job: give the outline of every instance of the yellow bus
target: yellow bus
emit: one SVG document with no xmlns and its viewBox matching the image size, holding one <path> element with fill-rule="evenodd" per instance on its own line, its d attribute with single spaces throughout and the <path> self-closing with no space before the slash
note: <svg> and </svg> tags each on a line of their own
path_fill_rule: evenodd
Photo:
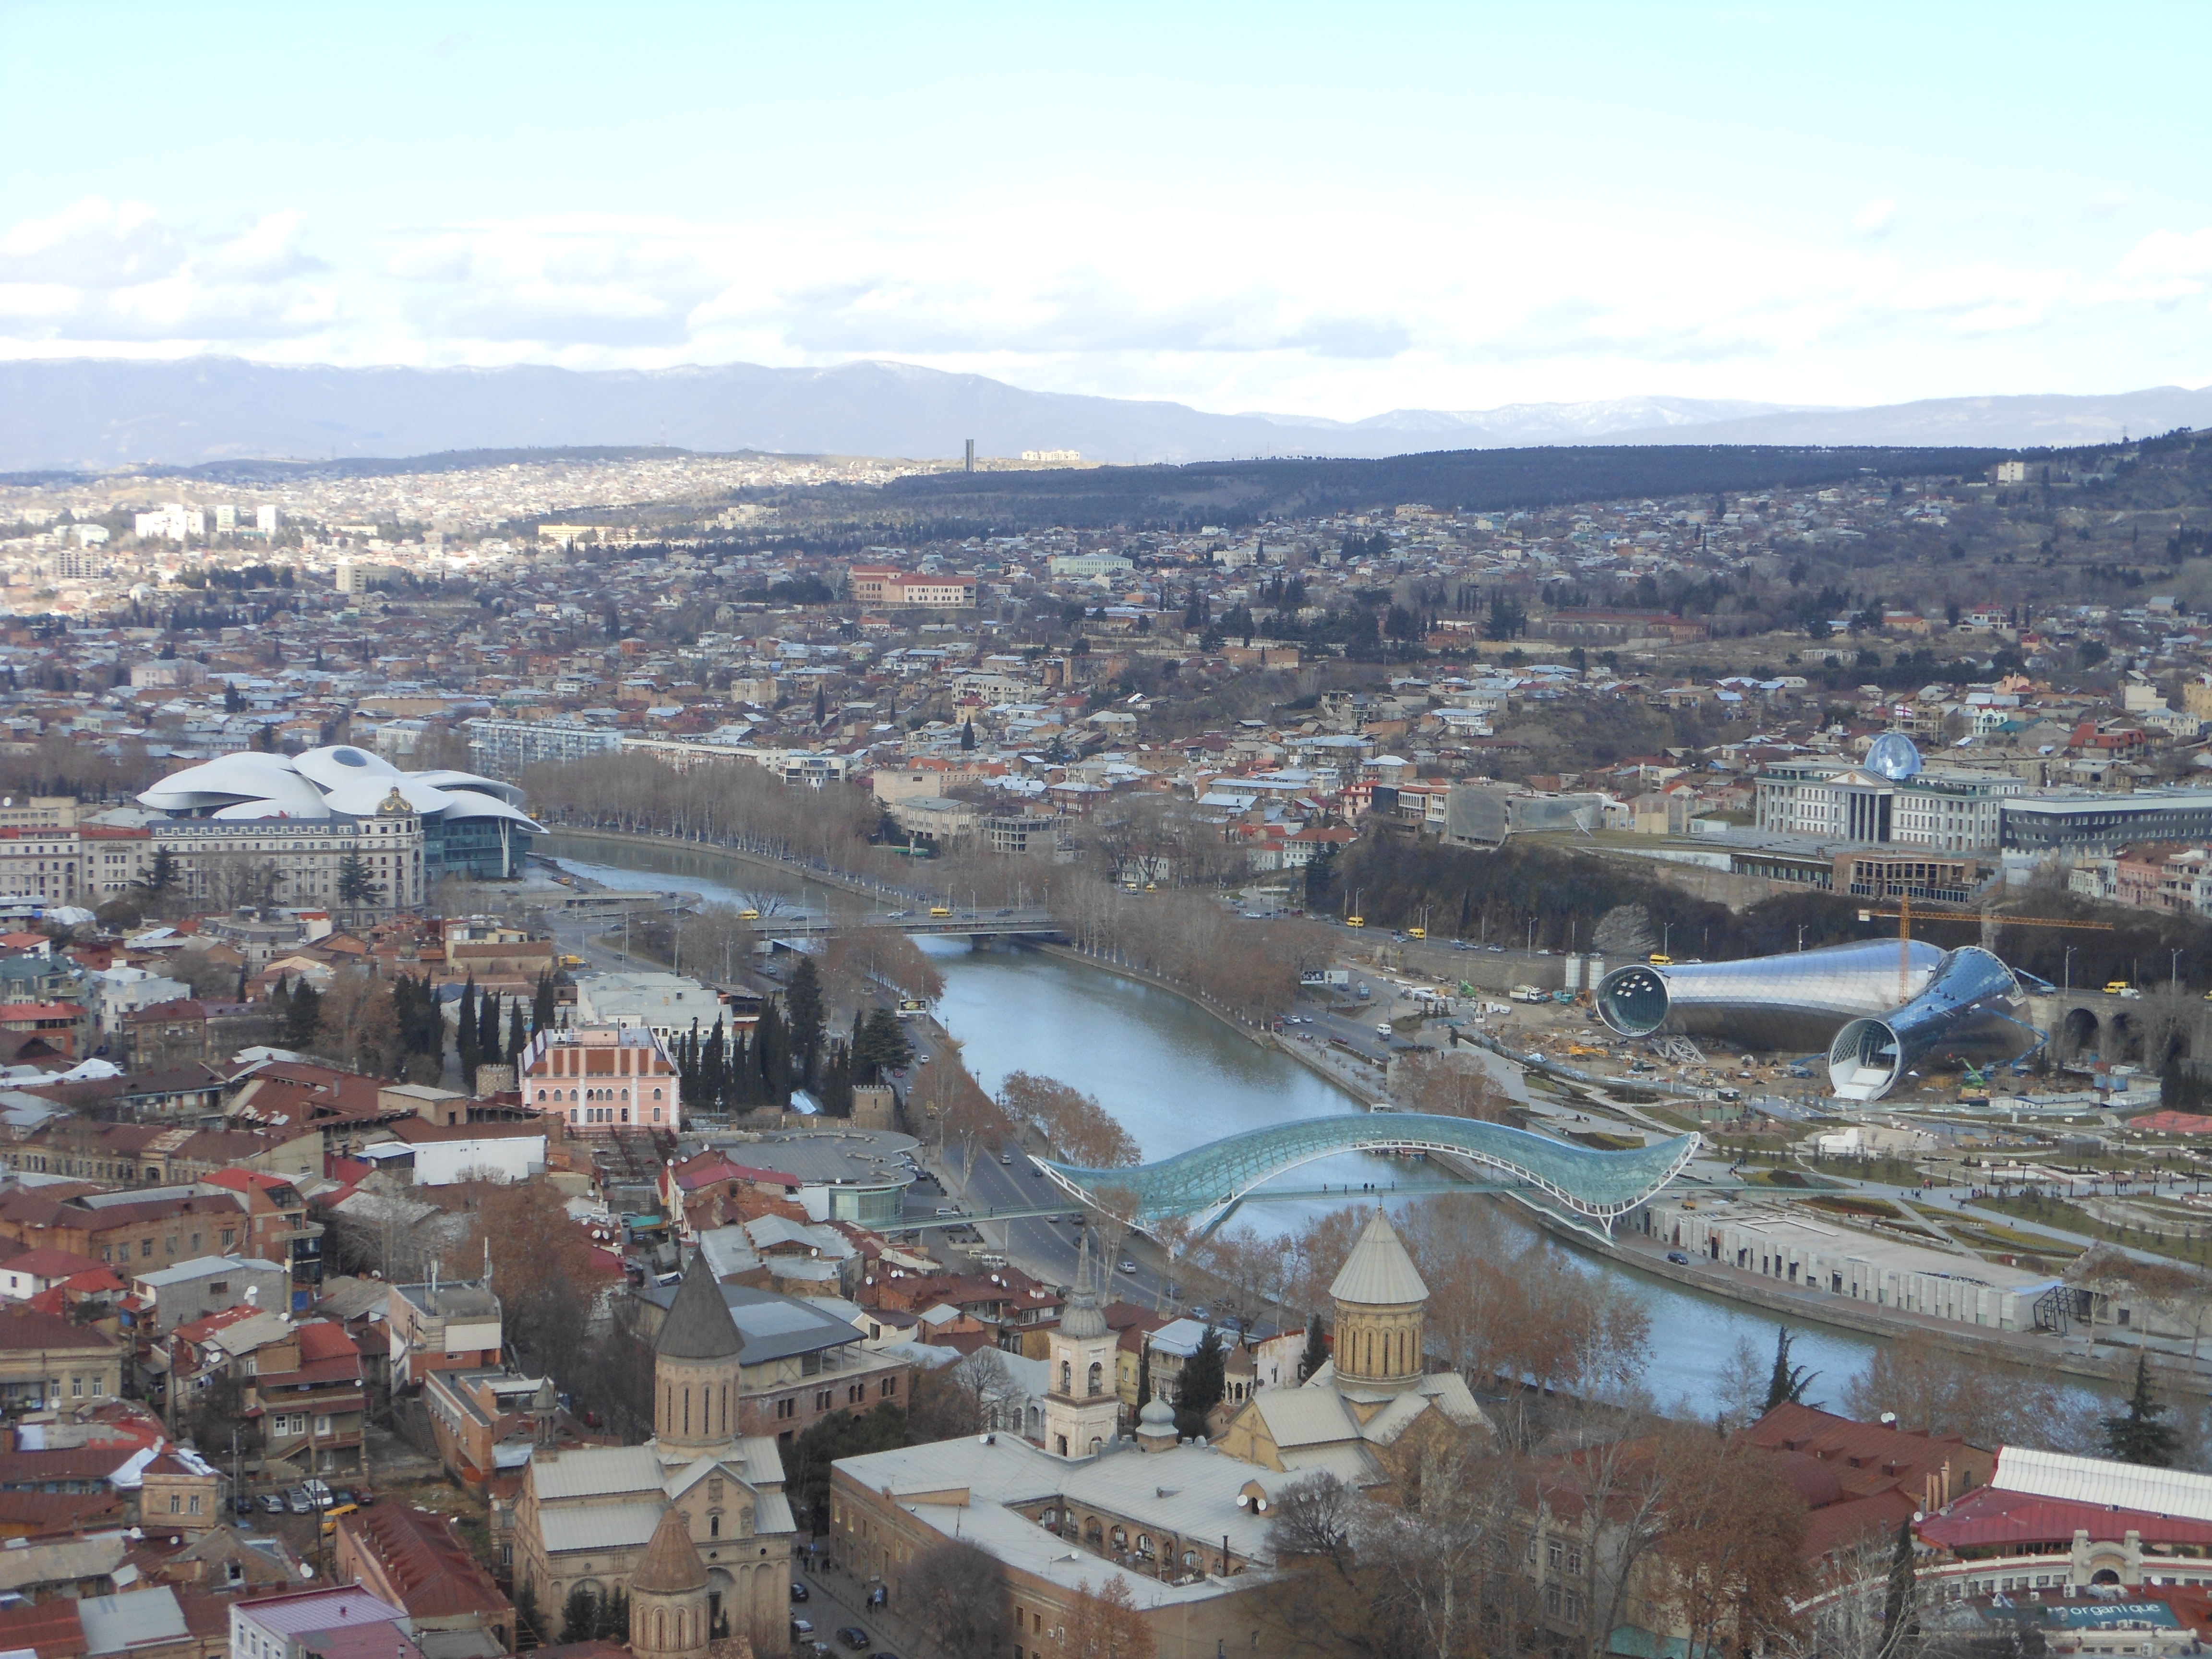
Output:
<svg viewBox="0 0 2212 1659">
<path fill-rule="evenodd" d="M 1357 928 L 1363 928 L 1365 925 L 1364 916 L 1354 915 L 1346 918 L 1345 924 L 1347 927 Z"/>
<path fill-rule="evenodd" d="M 1410 939 L 1425 940 L 1427 936 L 1425 927 L 1416 927 L 1407 929 L 1407 936 Z"/>
<path fill-rule="evenodd" d="M 928 915 L 933 918 L 949 918 L 953 912 L 948 906 L 932 906 Z"/>
</svg>

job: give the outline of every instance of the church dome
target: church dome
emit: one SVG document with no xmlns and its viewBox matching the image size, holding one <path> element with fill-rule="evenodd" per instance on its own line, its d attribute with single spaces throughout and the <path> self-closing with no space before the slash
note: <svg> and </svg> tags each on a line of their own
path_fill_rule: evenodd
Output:
<svg viewBox="0 0 2212 1659">
<path fill-rule="evenodd" d="M 1175 1434 L 1175 1409 L 1156 1394 L 1138 1413 L 1138 1420 L 1140 1430 Z"/>
<path fill-rule="evenodd" d="M 1427 1301 L 1427 1288 L 1382 1211 L 1378 1208 L 1364 1228 L 1329 1289 L 1329 1297 L 1335 1302 L 1366 1307 L 1416 1306 Z"/>
<path fill-rule="evenodd" d="M 629 1588 L 632 1594 L 687 1595 L 706 1590 L 709 1582 L 707 1569 L 689 1534 L 682 1513 L 672 1506 L 664 1511 L 646 1549 L 630 1576 Z"/>
<path fill-rule="evenodd" d="M 720 1360 L 738 1357 L 743 1342 L 712 1269 L 702 1253 L 694 1256 L 665 1316 L 653 1346 L 657 1358 L 682 1360 Z"/>
</svg>

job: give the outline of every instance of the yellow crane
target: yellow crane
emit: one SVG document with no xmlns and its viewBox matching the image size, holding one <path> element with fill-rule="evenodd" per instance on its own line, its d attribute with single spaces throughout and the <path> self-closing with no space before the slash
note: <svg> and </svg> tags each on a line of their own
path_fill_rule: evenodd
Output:
<svg viewBox="0 0 2212 1659">
<path fill-rule="evenodd" d="M 1974 922 L 2001 927 L 2027 927 L 2113 932 L 2113 923 L 2061 918 L 2024 916 L 1995 911 L 1923 909 L 1923 920 Z M 1909 1001 L 1909 983 L 1911 927 L 1913 913 L 1909 895 L 1901 896 L 1896 907 L 1869 906 L 1858 909 L 1858 919 L 1863 921 L 1893 917 L 1899 922 L 1899 1002 Z"/>
</svg>

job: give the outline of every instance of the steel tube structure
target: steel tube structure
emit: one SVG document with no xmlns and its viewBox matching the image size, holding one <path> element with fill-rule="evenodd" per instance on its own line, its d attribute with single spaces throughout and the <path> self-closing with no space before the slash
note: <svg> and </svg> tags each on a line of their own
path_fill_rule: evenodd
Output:
<svg viewBox="0 0 2212 1659">
<path fill-rule="evenodd" d="M 1377 1112 L 1300 1120 L 1217 1140 L 1168 1158 L 1132 1168 L 1092 1169 L 1031 1158 L 1048 1178 L 1079 1200 L 1139 1225 L 1225 1208 L 1277 1175 L 1311 1161 L 1351 1152 L 1419 1151 L 1460 1158 L 1498 1170 L 1528 1190 L 1606 1227 L 1672 1182 L 1703 1144 L 1698 1133 L 1684 1134 L 1631 1151 L 1601 1152 L 1477 1119 Z"/>
<path fill-rule="evenodd" d="M 1826 1051 L 1845 1024 L 1893 1009 L 1922 993 L 1945 957 L 1942 950 L 1917 939 L 1906 945 L 1904 983 L 1900 995 L 1899 946 L 1894 940 L 1865 942 L 1733 962 L 1673 965 L 1632 963 L 1607 973 L 1596 988 L 1595 1000 L 1607 1026 L 1626 1037 L 1670 1035 L 1712 1036 L 1766 1052 L 1808 1054 Z"/>
<path fill-rule="evenodd" d="M 1924 990 L 1899 1007 L 1844 1024 L 1834 1037 L 1829 1054 L 1830 1085 L 1840 1098 L 1864 1101 L 1881 1099 L 1917 1065 L 1982 1065 L 2014 1060 L 2041 1045 L 2041 1035 L 2027 1022 L 2025 992 L 2012 970 L 1992 953 L 1975 946 L 1945 952 Z"/>
</svg>

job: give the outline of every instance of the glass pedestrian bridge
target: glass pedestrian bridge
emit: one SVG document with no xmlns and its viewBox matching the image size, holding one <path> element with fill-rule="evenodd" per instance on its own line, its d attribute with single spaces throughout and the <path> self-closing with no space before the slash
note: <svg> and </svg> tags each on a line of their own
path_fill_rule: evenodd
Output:
<svg viewBox="0 0 2212 1659">
<path fill-rule="evenodd" d="M 1393 1113 L 1359 1113 L 1301 1120 L 1225 1138 L 1157 1162 L 1127 1168 L 1092 1170 L 1035 1158 L 1047 1176 L 1077 1199 L 1139 1225 L 1228 1210 L 1264 1183 L 1298 1165 L 1348 1152 L 1419 1152 L 1463 1159 L 1497 1172 L 1502 1182 L 1492 1189 L 1550 1204 L 1610 1231 L 1613 1222 L 1650 1199 L 1678 1176 L 1703 1144 L 1692 1133 L 1630 1151 L 1604 1151 L 1572 1145 L 1492 1122 L 1456 1117 Z"/>
</svg>

